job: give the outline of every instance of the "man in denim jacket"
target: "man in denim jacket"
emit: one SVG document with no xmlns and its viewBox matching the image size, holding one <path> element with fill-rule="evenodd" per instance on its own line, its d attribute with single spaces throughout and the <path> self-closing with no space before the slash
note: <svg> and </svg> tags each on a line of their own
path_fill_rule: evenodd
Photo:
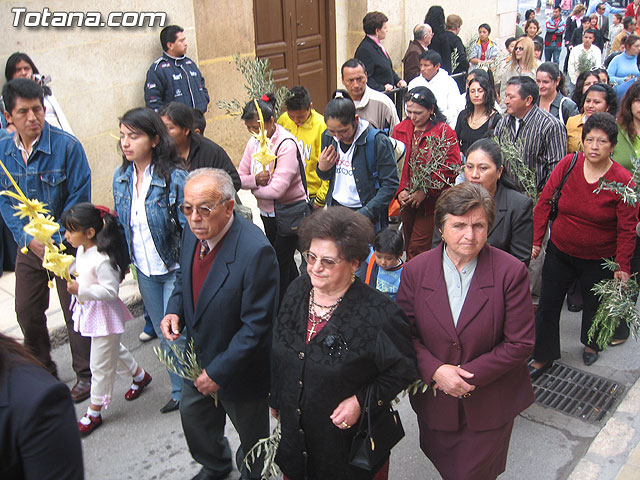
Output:
<svg viewBox="0 0 640 480">
<path fill-rule="evenodd" d="M 79 141 L 69 134 L 46 123 L 42 87 L 29 79 L 15 79 L 4 85 L 2 93 L 6 109 L 4 113 L 6 120 L 15 126 L 16 134 L 0 138 L 0 159 L 27 197 L 43 202 L 56 222 L 65 210 L 78 203 L 90 201 L 91 185 L 91 173 L 85 153 Z M 16 201 L 3 194 L 0 198 L 0 212 L 18 245 L 29 249 L 27 253 L 18 252 L 15 269 L 15 306 L 18 322 L 23 332 L 25 345 L 53 375 L 57 377 L 57 368 L 50 355 L 51 348 L 46 321 L 45 312 L 49 305 L 48 273 L 42 265 L 45 245 L 22 230 L 30 219 L 14 217 Z M 70 296 L 66 290 L 66 282 L 56 277 L 57 289 L 69 336 L 74 369 L 78 379 L 71 392 L 74 402 L 80 402 L 89 396 L 91 374 L 89 364 L 90 338 L 82 336 L 73 330 L 73 321 L 69 312 Z M 0 172 L 0 189 L 15 191 L 7 175 Z M 62 242 L 64 232 L 61 227 L 59 234 L 54 236 L 55 241 Z"/>
<path fill-rule="evenodd" d="M 160 39 L 164 52 L 162 56 L 155 60 L 148 71 L 144 90 L 146 106 L 156 111 L 173 101 L 181 103 L 206 113 L 210 98 L 206 88 L 204 79 L 195 62 L 186 56 L 187 44 L 183 29 L 175 25 L 166 26 L 161 32 Z"/>
</svg>

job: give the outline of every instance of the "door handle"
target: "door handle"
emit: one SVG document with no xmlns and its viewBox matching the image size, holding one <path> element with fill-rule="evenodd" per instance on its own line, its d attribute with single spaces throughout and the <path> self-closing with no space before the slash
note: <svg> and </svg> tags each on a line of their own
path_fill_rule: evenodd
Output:
<svg viewBox="0 0 640 480">
<path fill-rule="evenodd" d="M 297 42 L 297 46 L 302 46 L 306 45 L 306 41 L 300 41 L 302 42 Z"/>
</svg>

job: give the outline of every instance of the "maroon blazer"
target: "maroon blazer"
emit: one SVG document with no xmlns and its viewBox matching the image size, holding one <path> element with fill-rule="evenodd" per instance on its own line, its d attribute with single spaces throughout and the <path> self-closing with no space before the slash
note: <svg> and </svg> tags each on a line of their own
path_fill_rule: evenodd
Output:
<svg viewBox="0 0 640 480">
<path fill-rule="evenodd" d="M 432 383 L 432 377 L 437 368 L 443 364 L 459 365 L 476 376 L 466 381 L 477 387 L 464 398 L 458 399 L 438 390 L 435 398 L 432 390 L 412 396 L 411 402 L 422 424 L 433 430 L 456 431 L 460 428 L 459 403 L 463 407 L 468 427 L 474 431 L 496 429 L 512 419 L 534 402 L 534 397 L 526 360 L 534 349 L 534 317 L 527 268 L 523 263 L 507 253 L 487 245 L 480 251 L 475 272 L 456 328 L 453 322 L 442 266 L 443 244 L 417 256 L 405 265 L 397 297 L 397 304 L 404 309 L 411 323 L 413 340 L 420 376 L 428 384 Z"/>
</svg>

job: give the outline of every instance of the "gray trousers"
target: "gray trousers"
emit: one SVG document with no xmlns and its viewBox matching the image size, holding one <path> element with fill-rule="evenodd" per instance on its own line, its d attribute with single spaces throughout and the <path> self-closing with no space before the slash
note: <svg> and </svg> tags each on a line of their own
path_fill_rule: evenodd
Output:
<svg viewBox="0 0 640 480">
<path fill-rule="evenodd" d="M 213 475 L 221 475 L 232 470 L 233 466 L 229 444 L 224 432 L 227 414 L 239 435 L 241 444 L 236 454 L 236 463 L 244 479 L 259 479 L 262 466 L 262 461 L 256 461 L 250 474 L 243 467 L 244 456 L 255 444 L 258 440 L 269 436 L 269 409 L 266 395 L 258 400 L 242 401 L 219 401 L 217 408 L 214 399 L 208 395 L 202 395 L 194 386 L 192 381 L 184 380 L 180 409 L 181 419 L 186 440 L 192 457 Z"/>
</svg>

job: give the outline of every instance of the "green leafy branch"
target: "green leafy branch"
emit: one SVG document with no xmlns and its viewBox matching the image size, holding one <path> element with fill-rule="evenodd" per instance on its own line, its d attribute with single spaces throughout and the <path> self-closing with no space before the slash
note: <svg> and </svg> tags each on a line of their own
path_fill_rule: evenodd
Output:
<svg viewBox="0 0 640 480">
<path fill-rule="evenodd" d="M 440 136 L 427 136 L 423 147 L 419 148 L 415 155 L 409 161 L 409 165 L 412 173 L 410 179 L 409 194 L 419 190 L 438 190 L 455 185 L 455 176 L 461 172 L 461 166 L 449 163 L 447 160 L 450 149 L 457 142 L 446 138 L 446 133 L 444 130 Z"/>
<path fill-rule="evenodd" d="M 283 86 L 277 87 L 273 78 L 273 71 L 267 58 L 241 58 L 239 54 L 234 54 L 233 58 L 236 68 L 243 76 L 246 82 L 244 86 L 250 100 L 259 99 L 263 94 L 272 93 L 275 95 L 276 101 L 274 116 L 277 119 L 282 111 L 284 103 L 288 98 L 290 94 L 289 90 Z M 238 99 L 228 100 L 218 100 L 216 103 L 217 107 L 223 110 L 228 114 L 236 116 L 241 114 L 243 105 Z"/>
<path fill-rule="evenodd" d="M 508 172 L 512 175 L 522 188 L 524 194 L 533 200 L 534 205 L 538 202 L 538 193 L 536 181 L 536 173 L 526 165 L 523 160 L 524 145 L 521 139 L 511 140 L 503 136 L 502 138 L 494 137 L 493 139 L 500 147 L 503 154 L 505 164 Z"/>
<path fill-rule="evenodd" d="M 636 301 L 640 288 L 633 275 L 628 281 L 624 282 L 614 279 L 603 280 L 594 285 L 591 290 L 599 297 L 599 305 L 588 333 L 589 343 L 595 338 L 597 346 L 604 351 L 611 341 L 618 325 L 623 321 L 627 323 L 632 333 L 636 339 L 640 328 L 640 314 L 636 306 Z M 617 271 L 620 267 L 614 260 L 604 259 L 603 266 L 612 271 Z"/>
<path fill-rule="evenodd" d="M 263 479 L 277 478 L 279 474 L 278 468 L 275 462 L 275 457 L 281 437 L 281 426 L 279 418 L 277 424 L 270 436 L 259 440 L 256 443 L 246 455 L 244 461 L 246 468 L 250 471 L 255 461 L 264 453 L 264 462 L 260 477 Z"/>
<path fill-rule="evenodd" d="M 583 50 L 578 57 L 576 68 L 579 75 L 584 72 L 589 71 L 596 67 L 596 62 L 587 52 Z"/>
<path fill-rule="evenodd" d="M 632 154 L 630 158 L 632 165 L 632 179 L 625 184 L 619 182 L 607 180 L 603 177 L 600 178 L 598 186 L 594 191 L 594 193 L 599 193 L 602 191 L 609 191 L 620 195 L 624 203 L 634 207 L 640 203 L 640 159 Z"/>
<path fill-rule="evenodd" d="M 168 344 L 168 348 L 175 355 L 172 356 L 160 345 L 154 347 L 154 352 L 159 360 L 168 370 L 184 379 L 194 381 L 199 377 L 203 370 L 198 361 L 194 349 L 194 342 L 192 337 L 184 352 L 181 350 L 177 344 L 171 343 Z M 217 392 L 210 394 L 215 402 L 215 406 L 218 407 L 218 399 Z M 178 363 L 174 362 L 174 356 Z"/>
</svg>

